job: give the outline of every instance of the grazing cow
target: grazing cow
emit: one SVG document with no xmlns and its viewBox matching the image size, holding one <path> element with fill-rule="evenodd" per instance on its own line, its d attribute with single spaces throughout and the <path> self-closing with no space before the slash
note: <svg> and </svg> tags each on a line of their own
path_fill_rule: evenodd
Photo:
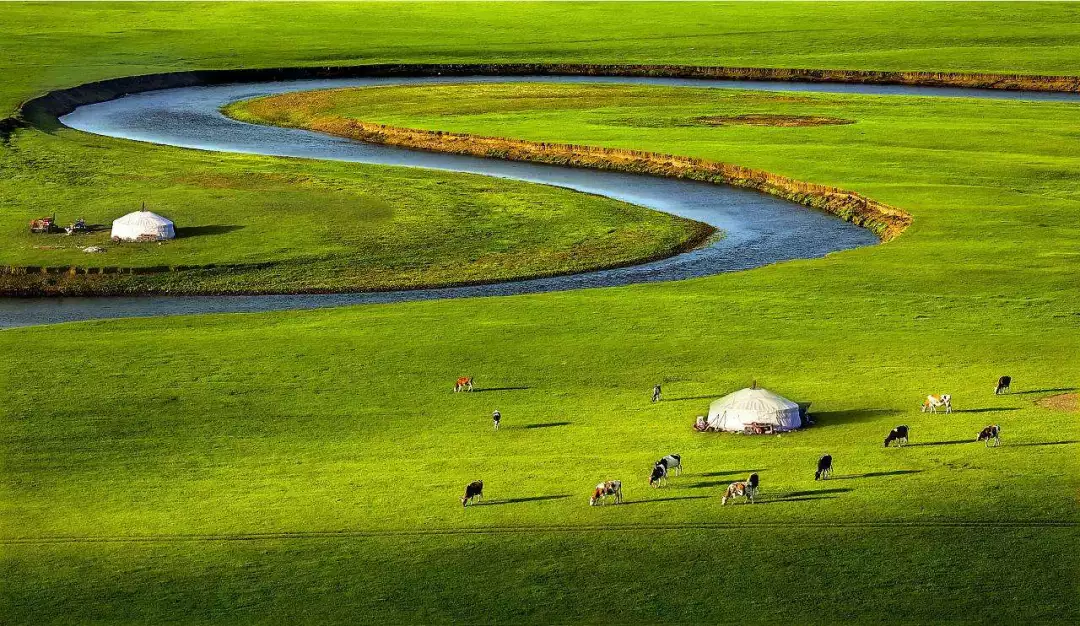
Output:
<svg viewBox="0 0 1080 626">
<path fill-rule="evenodd" d="M 677 454 L 672 454 L 664 457 L 656 462 L 655 465 L 662 465 L 669 471 L 674 470 L 676 476 L 681 475 L 682 467 L 681 460 L 681 456 Z"/>
<path fill-rule="evenodd" d="M 469 502 L 475 499 L 482 499 L 483 485 L 483 480 L 477 480 L 470 483 L 466 486 L 465 494 L 461 501 L 464 508 Z"/>
<path fill-rule="evenodd" d="M 888 447 L 891 442 L 896 441 L 899 447 L 901 447 L 908 442 L 908 426 L 903 425 L 893 428 L 884 441 L 884 447 Z"/>
<path fill-rule="evenodd" d="M 662 482 L 666 482 L 668 472 L 666 466 L 659 463 L 653 466 L 649 480 L 649 485 L 652 486 L 658 487 L 662 486 Z"/>
<path fill-rule="evenodd" d="M 749 503 L 753 503 L 758 488 L 759 478 L 757 473 L 754 473 L 749 476 L 748 480 L 735 482 L 728 487 L 722 499 L 722 507 L 730 499 L 734 497 L 745 497 Z"/>
<path fill-rule="evenodd" d="M 660 384 L 655 385 L 653 390 L 651 402 L 655 403 L 660 401 L 662 392 Z"/>
<path fill-rule="evenodd" d="M 995 395 L 998 395 L 1009 392 L 1011 384 L 1011 377 L 1006 375 L 1007 376 L 1001 376 L 998 381 L 995 390 Z"/>
<path fill-rule="evenodd" d="M 944 407 L 946 415 L 952 412 L 951 401 L 951 395 L 947 394 L 939 395 L 929 395 L 922 406 L 922 412 L 926 412 L 928 410 L 932 413 L 936 413 L 937 408 Z"/>
<path fill-rule="evenodd" d="M 606 481 L 597 485 L 590 499 L 590 506 L 594 506 L 599 502 L 602 504 L 606 503 L 606 498 L 610 496 L 614 496 L 615 504 L 620 504 L 623 500 L 621 481 L 615 480 Z"/>
<path fill-rule="evenodd" d="M 995 424 L 993 425 L 989 425 L 980 431 L 979 435 L 977 437 L 976 442 L 982 441 L 986 441 L 986 447 L 990 447 L 990 441 L 994 440 L 994 447 L 997 447 L 1000 443 L 1000 427 Z"/>
<path fill-rule="evenodd" d="M 492 415 L 493 423 L 494 430 L 498 430 L 500 426 L 501 418 L 501 413 L 497 410 L 495 410 Z"/>
<path fill-rule="evenodd" d="M 454 389 L 455 393 L 464 390 L 473 391 L 473 377 L 461 377 L 457 379 Z"/>
<path fill-rule="evenodd" d="M 832 469 L 832 456 L 828 454 L 821 456 L 818 462 L 817 470 L 815 474 L 815 480 L 823 479 L 827 479 L 831 473 Z"/>
</svg>

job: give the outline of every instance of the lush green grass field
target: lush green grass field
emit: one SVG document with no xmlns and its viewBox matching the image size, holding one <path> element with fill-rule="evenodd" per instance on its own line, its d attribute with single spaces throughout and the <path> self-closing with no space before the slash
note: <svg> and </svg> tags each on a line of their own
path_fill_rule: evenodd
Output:
<svg viewBox="0 0 1080 626">
<path fill-rule="evenodd" d="M 12 109 L 22 100 L 40 92 L 102 78 L 179 69 L 303 65 L 321 66 L 381 62 L 607 62 L 903 70 L 952 70 L 1071 74 L 1080 52 L 1080 35 L 1074 26 L 1080 16 L 1080 7 L 1066 3 L 479 3 L 277 3 L 257 5 L 205 3 L 4 4 L 0 26 L 0 110 Z"/>
<path fill-rule="evenodd" d="M 445 90 L 416 90 L 400 111 L 377 101 L 391 90 L 364 93 L 363 118 L 420 126 L 703 155 L 853 189 L 911 211 L 915 225 L 890 244 L 708 279 L 571 293 L 268 314 L 96 322 L 0 332 L 0 613 L 9 622 L 378 622 L 1076 623 L 1079 619 L 1080 425 L 1075 416 L 1038 407 L 1034 400 L 1080 386 L 1077 127 L 1068 105 L 801 96 L 792 101 L 690 90 L 549 91 L 471 91 L 494 116 L 479 115 Z M 382 60 L 591 60 L 914 69 L 1074 72 L 1076 8 L 1068 5 L 892 5 L 576 6 L 206 5 L 0 7 L 19 53 L 10 52 L 0 88 L 10 104 L 39 89 L 150 69 Z M 690 425 L 709 400 L 753 380 L 814 406 L 819 424 L 803 432 L 767 438 L 693 434 Z M 141 155 L 167 176 L 172 166 L 228 175 L 246 167 L 238 157 L 201 157 L 104 140 L 20 132 L 13 145 L 42 155 L 39 174 L 59 182 L 34 196 L 48 201 L 75 155 Z M 747 113 L 822 114 L 856 120 L 855 125 L 808 128 L 684 126 L 697 116 Z M 366 186 L 412 174 L 260 159 L 259 171 L 323 177 Z M 719 507 L 719 491 L 752 469 L 762 474 L 761 504 Z M 662 491 L 645 486 L 650 462 L 671 451 L 683 454 L 687 471 Z M 625 480 L 628 506 L 589 508 L 588 490 L 606 477 Z M 952 392 L 957 411 L 949 416 L 918 413 L 922 395 Z M 461 510 L 458 492 L 473 478 L 485 479 L 488 505 Z M 889 427 L 910 424 L 914 446 L 885 450 L 880 443 Z M 835 455 L 837 475 L 827 484 L 812 481 L 814 462 L 823 451 Z M 971 441 L 991 421 L 1003 426 L 1004 446 L 991 450 Z M 454 377 L 475 375 L 481 393 L 451 394 Z M 1011 373 L 1016 394 L 993 397 L 993 381 Z M 110 172 L 93 184 L 137 195 Z M 420 194 L 436 178 L 418 177 L 399 193 Z M 649 405 L 649 390 L 662 380 L 667 400 Z M 504 429 L 492 433 L 488 416 L 498 407 Z"/>
<path fill-rule="evenodd" d="M 134 268 L 219 265 L 216 269 L 70 279 L 38 276 L 0 276 L 0 291 L 30 287 L 92 293 L 157 292 L 179 293 L 389 289 L 566 273 L 664 255 L 709 230 L 706 226 L 609 199 L 542 186 L 420 170 L 239 155 L 224 155 L 120 142 L 66 130 L 53 137 L 39 132 L 18 132 L 0 152 L 0 192 L 10 203 L 0 214 L 0 266 L 94 267 Z M 165 244 L 113 244 L 108 240 L 111 221 L 145 203 L 147 207 L 176 221 L 178 238 Z M 54 214 L 63 226 L 81 216 L 102 230 L 83 236 L 29 234 L 27 223 L 30 218 Z M 106 247 L 106 253 L 88 254 L 81 249 L 93 245 Z"/>
</svg>

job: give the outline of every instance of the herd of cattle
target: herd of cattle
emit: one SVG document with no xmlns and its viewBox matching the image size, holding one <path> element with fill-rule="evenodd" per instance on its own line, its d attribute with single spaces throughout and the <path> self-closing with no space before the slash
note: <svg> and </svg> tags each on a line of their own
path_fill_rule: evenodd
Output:
<svg viewBox="0 0 1080 626">
<path fill-rule="evenodd" d="M 651 471 L 648 483 L 655 488 L 666 484 L 669 473 L 674 472 L 675 476 L 680 476 L 682 471 L 682 459 L 680 454 L 670 454 L 655 462 Z M 746 502 L 752 503 L 759 488 L 760 479 L 757 473 L 753 473 L 744 481 L 737 481 L 730 484 L 721 499 L 721 506 L 736 497 L 745 498 Z M 622 480 L 609 480 L 598 484 L 589 500 L 590 506 L 605 504 L 610 496 L 616 505 L 623 501 Z M 943 408 L 947 414 L 952 413 L 951 394 L 928 395 L 922 406 L 922 412 L 936 413 L 937 408 Z M 898 448 L 908 443 L 910 428 L 906 425 L 900 425 L 890 431 L 884 441 L 884 448 L 895 442 Z M 992 440 L 995 448 L 999 445 L 1001 428 L 996 424 L 991 424 L 982 429 L 975 439 L 976 443 L 983 441 L 988 448 Z M 833 470 L 833 457 L 828 453 L 819 458 L 814 480 L 827 480 Z M 462 503 L 463 507 L 476 500 L 482 499 L 483 481 L 477 480 L 467 484 Z M 1011 376 L 1001 376 L 995 388 L 995 395 L 1009 392 L 1011 384 Z M 458 379 L 454 392 L 472 389 L 472 377 Z M 659 389 L 659 384 L 654 390 L 653 402 L 658 401 Z M 498 429 L 500 415 L 495 411 L 495 428 Z"/>
</svg>

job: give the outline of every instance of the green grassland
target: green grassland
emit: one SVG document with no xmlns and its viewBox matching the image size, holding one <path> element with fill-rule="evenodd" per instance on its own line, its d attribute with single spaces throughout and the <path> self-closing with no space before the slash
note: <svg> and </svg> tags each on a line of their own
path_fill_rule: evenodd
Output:
<svg viewBox="0 0 1080 626">
<path fill-rule="evenodd" d="M 1080 421 L 1035 401 L 1080 387 L 1079 160 L 1074 106 L 1060 104 L 733 93 L 619 87 L 522 85 L 466 88 L 380 89 L 346 92 L 335 113 L 408 126 L 671 152 L 724 160 L 860 192 L 912 212 L 914 225 L 889 244 L 705 279 L 577 292 L 262 314 L 92 322 L 0 332 L 0 615 L 14 623 L 126 622 L 843 623 L 1075 623 L 1080 620 Z M 1065 5 L 477 5 L 278 5 L 3 6 L 4 26 L 23 56 L 4 47 L 0 89 L 10 105 L 43 88 L 166 68 L 401 60 L 542 60 L 715 63 L 777 66 L 1074 72 L 1076 7 Z M 38 192 L 9 182 L 22 198 L 48 202 L 78 159 L 148 160 L 158 181 L 202 177 L 194 194 L 221 177 L 288 194 L 279 176 L 335 181 L 335 198 L 394 192 L 419 198 L 440 180 L 483 187 L 481 179 L 273 159 L 200 155 L 60 132 L 19 131 L 3 151 L 47 156 L 25 174 L 61 181 Z M 818 424 L 802 432 L 762 438 L 693 434 L 690 426 L 711 399 L 755 380 L 796 400 L 813 402 Z M 806 128 L 700 125 L 697 117 L 747 114 L 824 115 L 856 123 Z M 753 469 L 763 478 L 761 504 L 720 507 L 720 490 Z M 646 486 L 649 463 L 670 452 L 682 453 L 687 471 L 660 491 Z M 587 507 L 589 488 L 608 477 L 624 480 L 627 506 Z M 957 411 L 948 416 L 918 413 L 922 395 L 952 392 Z M 465 482 L 483 477 L 488 505 L 462 510 L 457 498 Z M 138 188 L 113 170 L 92 184 L 138 202 Z M 884 433 L 902 422 L 912 426 L 912 446 L 884 450 Z M 989 450 L 972 439 L 992 421 L 1003 426 L 1003 446 Z M 835 479 L 815 484 L 813 463 L 825 451 L 836 457 Z M 481 392 L 454 395 L 453 378 L 474 374 Z M 994 397 L 993 381 L 1004 372 L 1014 376 L 1014 394 Z M 647 402 L 654 383 L 664 382 L 665 401 Z M 493 433 L 488 416 L 498 407 L 504 429 Z M 301 193 L 330 202 L 313 181 Z"/>
<path fill-rule="evenodd" d="M 0 110 L 12 110 L 21 100 L 47 90 L 110 77 L 183 69 L 305 65 L 318 66 L 386 62 L 493 62 L 650 63 L 899 70 L 951 70 L 1070 74 L 1080 53 L 1080 35 L 1074 27 L 1080 8 L 1067 3 L 598 3 L 304 3 L 274 3 L 251 7 L 238 3 L 179 3 L 5 4 L 0 31 Z"/>
<path fill-rule="evenodd" d="M 54 136 L 36 132 L 18 132 L 0 152 L 0 192 L 8 203 L 0 213 L 0 265 L 96 268 L 216 267 L 205 269 L 69 278 L 37 274 L 0 276 L 1 290 L 55 290 L 68 293 L 233 293 L 387 289 L 507 279 L 587 270 L 667 255 L 710 232 L 708 226 L 604 198 L 536 185 L 411 169 L 207 153 L 114 141 L 64 129 Z M 178 238 L 167 243 L 113 244 L 108 240 L 111 221 L 143 203 L 176 221 Z M 61 225 L 81 216 L 102 230 L 79 236 L 29 234 L 26 222 L 33 217 L 56 214 Z M 88 254 L 81 249 L 93 245 L 106 247 L 106 253 Z"/>
</svg>

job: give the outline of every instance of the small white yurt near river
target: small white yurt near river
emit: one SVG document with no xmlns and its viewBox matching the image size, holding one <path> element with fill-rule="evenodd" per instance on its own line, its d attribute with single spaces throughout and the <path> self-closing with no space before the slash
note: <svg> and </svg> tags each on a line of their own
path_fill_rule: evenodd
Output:
<svg viewBox="0 0 1080 626">
<path fill-rule="evenodd" d="M 125 215 L 113 221 L 111 232 L 111 239 L 115 241 L 156 241 L 167 240 L 175 238 L 175 229 L 174 224 L 171 220 L 149 211 L 145 208 Z"/>
<path fill-rule="evenodd" d="M 765 427 L 774 432 L 782 432 L 800 428 L 802 421 L 799 404 L 767 390 L 755 387 L 737 391 L 712 402 L 710 406 L 707 421 L 708 429 L 714 431 L 744 432 L 750 429 Z"/>
</svg>

